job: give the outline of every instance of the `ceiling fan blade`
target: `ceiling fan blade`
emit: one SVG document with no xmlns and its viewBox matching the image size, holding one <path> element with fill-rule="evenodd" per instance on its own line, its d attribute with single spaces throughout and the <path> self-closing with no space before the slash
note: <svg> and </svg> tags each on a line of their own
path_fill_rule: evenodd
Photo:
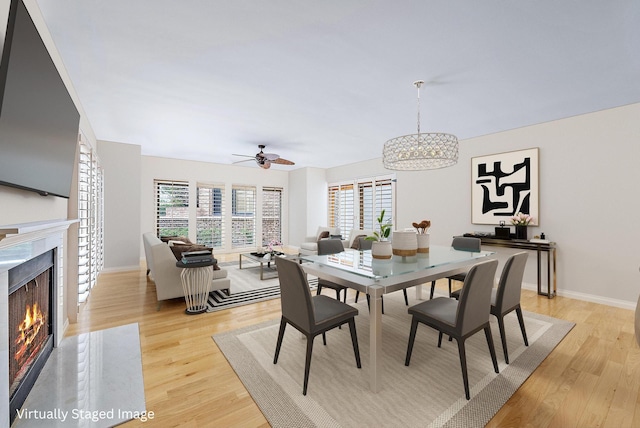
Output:
<svg viewBox="0 0 640 428">
<path fill-rule="evenodd" d="M 277 164 L 288 165 L 295 165 L 295 163 L 289 160 L 283 158 L 279 158 L 277 159 L 270 162 L 272 162 Z"/>
<path fill-rule="evenodd" d="M 261 165 L 260 163 L 261 168 L 265 169 L 269 169 L 271 166 L 271 162 L 267 160 L 265 160 Z"/>
<path fill-rule="evenodd" d="M 248 157 L 252 158 L 256 157 L 253 155 L 249 155 L 235 154 L 231 154 L 234 156 Z"/>
<path fill-rule="evenodd" d="M 233 162 L 232 164 L 235 164 L 249 161 L 254 160 L 253 157 L 251 159 L 241 160 Z"/>
</svg>

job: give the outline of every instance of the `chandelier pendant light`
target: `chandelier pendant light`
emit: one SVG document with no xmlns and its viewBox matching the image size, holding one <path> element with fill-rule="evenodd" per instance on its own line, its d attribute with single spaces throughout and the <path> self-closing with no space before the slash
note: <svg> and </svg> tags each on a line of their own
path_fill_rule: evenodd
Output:
<svg viewBox="0 0 640 428">
<path fill-rule="evenodd" d="M 395 170 L 425 170 L 442 168 L 451 166 L 457 163 L 458 157 L 458 141 L 455 135 L 443 133 L 420 133 L 420 89 L 424 82 L 420 80 L 413 83 L 418 90 L 417 134 L 396 137 L 385 142 L 383 150 L 383 164 L 386 169 Z"/>
</svg>

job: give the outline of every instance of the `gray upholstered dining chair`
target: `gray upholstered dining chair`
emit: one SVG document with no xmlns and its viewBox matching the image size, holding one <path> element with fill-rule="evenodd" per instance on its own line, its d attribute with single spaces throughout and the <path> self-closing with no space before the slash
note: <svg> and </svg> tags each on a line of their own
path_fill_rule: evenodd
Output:
<svg viewBox="0 0 640 428">
<path fill-rule="evenodd" d="M 515 310 L 519 323 L 525 346 L 529 346 L 522 312 L 520 303 L 522 282 L 528 254 L 525 252 L 519 252 L 509 257 L 504 266 L 498 283 L 498 287 L 492 290 L 491 299 L 491 314 L 497 318 L 505 360 L 506 363 L 509 364 L 508 352 L 504 324 L 504 316 Z M 452 297 L 458 299 L 461 291 L 457 290 L 452 293 Z"/>
<path fill-rule="evenodd" d="M 443 333 L 457 339 L 460 361 L 466 398 L 470 399 L 465 346 L 465 339 L 484 329 L 495 372 L 499 372 L 496 355 L 489 322 L 491 293 L 498 263 L 495 259 L 481 262 L 473 266 L 467 273 L 459 300 L 441 297 L 426 301 L 409 308 L 408 312 L 412 315 L 412 321 L 406 356 L 405 365 L 409 365 L 415 340 L 418 323 L 422 323 L 439 331 L 438 347 L 441 347 Z"/>
<path fill-rule="evenodd" d="M 327 255 L 339 253 L 344 251 L 344 246 L 341 240 L 337 239 L 322 239 L 317 242 L 317 255 Z M 346 287 L 318 277 L 317 295 L 320 295 L 323 287 L 334 289 L 336 292 L 336 299 L 340 301 L 340 293 L 344 290 L 344 302 L 346 303 L 348 287 Z"/>
<path fill-rule="evenodd" d="M 309 287 L 304 271 L 296 261 L 280 258 L 276 258 L 276 264 L 280 281 L 282 315 L 273 363 L 277 364 L 286 326 L 288 323 L 305 335 L 307 340 L 303 392 L 306 396 L 314 338 L 322 333 L 324 345 L 326 345 L 326 332 L 345 323 L 349 324 L 353 348 L 357 367 L 361 369 L 361 364 L 356 331 L 355 320 L 358 310 L 351 306 L 323 295 L 312 296 Z"/>
<path fill-rule="evenodd" d="M 479 238 L 469 237 L 454 237 L 451 245 L 454 249 L 462 251 L 479 252 L 481 251 L 481 241 Z M 457 281 L 464 282 L 466 273 L 461 273 L 447 277 L 448 281 L 449 297 L 452 297 L 452 281 Z M 433 299 L 436 281 L 432 281 L 430 295 L 430 299 Z"/>
</svg>

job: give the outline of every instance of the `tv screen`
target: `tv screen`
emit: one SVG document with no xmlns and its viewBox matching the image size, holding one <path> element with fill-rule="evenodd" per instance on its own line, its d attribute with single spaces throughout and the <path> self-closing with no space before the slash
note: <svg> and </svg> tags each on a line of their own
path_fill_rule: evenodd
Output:
<svg viewBox="0 0 640 428">
<path fill-rule="evenodd" d="M 0 184 L 38 192 L 43 195 L 53 195 L 68 198 L 73 177 L 80 116 L 22 0 L 12 0 L 0 69 Z"/>
</svg>

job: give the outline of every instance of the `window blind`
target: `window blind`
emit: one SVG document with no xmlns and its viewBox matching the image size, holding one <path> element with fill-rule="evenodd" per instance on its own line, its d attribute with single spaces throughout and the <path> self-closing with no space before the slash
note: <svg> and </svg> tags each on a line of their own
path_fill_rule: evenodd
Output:
<svg viewBox="0 0 640 428">
<path fill-rule="evenodd" d="M 220 249 L 224 247 L 224 217 L 225 213 L 224 184 L 206 184 L 198 183 L 197 192 L 196 229 L 197 243 L 208 246 L 213 248 Z"/>
<path fill-rule="evenodd" d="M 262 246 L 264 247 L 268 246 L 270 242 L 274 241 L 280 243 L 282 242 L 282 226 L 281 222 L 282 206 L 282 188 L 263 187 L 262 192 Z"/>
<path fill-rule="evenodd" d="M 189 232 L 188 224 L 189 216 L 189 187 L 187 182 L 174 181 L 154 180 L 155 188 L 156 212 L 156 232 L 157 236 L 188 236 Z"/>
<path fill-rule="evenodd" d="M 232 188 L 232 229 L 231 234 L 232 248 L 236 249 L 239 248 L 256 247 L 256 188 L 251 186 L 244 186 L 234 185 Z"/>
<path fill-rule="evenodd" d="M 378 230 L 378 224 L 377 219 L 381 212 L 385 209 L 385 216 L 384 221 L 392 220 L 392 216 L 394 211 L 394 181 L 390 178 L 384 179 L 372 179 L 368 181 L 363 180 L 358 182 L 359 196 L 359 229 L 369 229 Z"/>
<path fill-rule="evenodd" d="M 78 304 L 85 303 L 90 294 L 91 289 L 95 286 L 98 276 L 104 265 L 103 206 L 103 171 L 100 166 L 99 159 L 90 146 L 84 143 L 81 136 L 79 147 L 78 182 L 78 217 L 79 221 L 78 238 Z"/>
<path fill-rule="evenodd" d="M 328 227 L 339 227 L 342 234 L 347 234 L 353 228 L 354 214 L 355 209 L 354 204 L 354 186 L 352 182 L 347 184 L 337 184 L 329 186 L 328 197 Z"/>
</svg>

